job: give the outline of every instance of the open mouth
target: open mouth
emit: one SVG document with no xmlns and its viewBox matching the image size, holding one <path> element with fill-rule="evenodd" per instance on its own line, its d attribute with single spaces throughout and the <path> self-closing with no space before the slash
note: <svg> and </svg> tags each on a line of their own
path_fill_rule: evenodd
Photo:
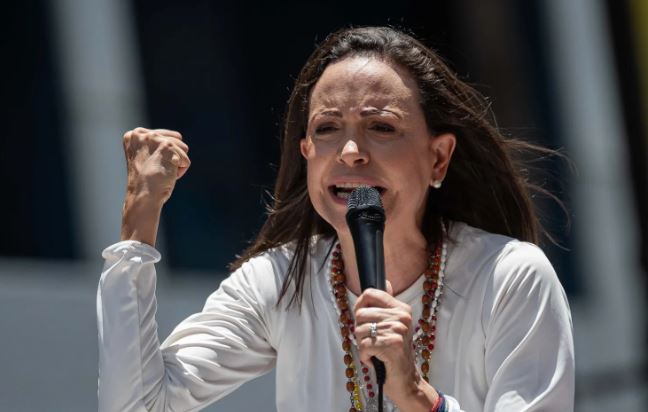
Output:
<svg viewBox="0 0 648 412">
<path fill-rule="evenodd" d="M 344 183 L 340 184 L 329 186 L 329 190 L 336 198 L 347 200 L 353 190 L 359 187 L 369 186 L 365 184 L 351 183 Z M 381 196 L 383 195 L 386 189 L 380 186 L 371 186 L 378 191 Z"/>
</svg>

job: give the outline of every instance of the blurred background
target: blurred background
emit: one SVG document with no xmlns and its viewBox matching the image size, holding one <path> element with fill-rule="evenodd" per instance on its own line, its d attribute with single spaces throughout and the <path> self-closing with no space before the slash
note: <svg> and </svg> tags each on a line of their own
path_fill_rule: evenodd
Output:
<svg viewBox="0 0 648 412">
<path fill-rule="evenodd" d="M 647 280 L 648 40 L 648 0 L 467 0 L 445 1 L 420 0 L 308 3 L 303 1 L 27 0 L 4 5 L 2 31 L 0 166 L 3 185 L 0 210 L 4 218 L 0 250 L 0 411 L 96 411 L 97 353 L 95 298 L 104 247 L 118 241 L 126 174 L 121 143 L 122 133 L 137 126 L 179 130 L 189 145 L 192 166 L 165 207 L 157 247 L 164 257 L 158 266 L 159 333 L 163 339 L 181 319 L 202 308 L 205 299 L 227 274 L 226 266 L 249 242 L 264 220 L 264 205 L 276 172 L 281 119 L 293 80 L 316 44 L 332 31 L 352 25 L 391 25 L 409 30 L 443 55 L 452 68 L 491 99 L 500 129 L 506 134 L 564 151 L 576 167 L 549 158 L 535 163 L 540 184 L 556 193 L 568 207 L 568 217 L 550 199 L 537 199 L 545 223 L 560 245 L 541 244 L 556 268 L 571 301 L 577 358 L 576 411 L 644 411 L 648 396 L 646 289 Z M 270 374 L 249 383 L 207 410 L 214 411 L 274 410 L 274 376 Z"/>
</svg>

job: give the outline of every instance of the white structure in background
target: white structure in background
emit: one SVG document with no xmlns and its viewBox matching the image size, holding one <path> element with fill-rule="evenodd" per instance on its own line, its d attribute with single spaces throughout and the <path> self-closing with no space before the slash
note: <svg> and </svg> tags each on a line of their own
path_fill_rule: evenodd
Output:
<svg viewBox="0 0 648 412">
<path fill-rule="evenodd" d="M 125 190 L 126 170 L 120 137 L 127 130 L 144 123 L 143 98 L 140 75 L 140 66 L 136 28 L 130 2 L 123 0 L 57 0 L 49 3 L 57 45 L 63 93 L 68 115 L 64 141 L 69 142 L 67 162 L 73 185 L 73 200 L 71 204 L 77 207 L 73 214 L 78 219 L 80 254 L 87 259 L 96 259 L 103 248 L 119 240 L 122 204 Z"/>
<path fill-rule="evenodd" d="M 587 382 L 588 377 L 636 369 L 644 357 L 645 310 L 640 279 L 637 221 L 631 198 L 629 162 L 619 93 L 615 78 L 613 50 L 603 2 L 599 0 L 551 0 L 543 3 L 554 76 L 559 94 L 558 111 L 568 150 L 578 168 L 578 175 L 572 185 L 576 256 L 583 275 L 582 298 L 572 300 L 572 307 L 576 346 L 577 375 Z M 626 388 L 616 388 L 597 394 L 592 398 L 581 399 L 576 410 L 592 412 L 613 410 L 622 411 L 644 411 L 644 395 L 639 384 Z"/>
</svg>

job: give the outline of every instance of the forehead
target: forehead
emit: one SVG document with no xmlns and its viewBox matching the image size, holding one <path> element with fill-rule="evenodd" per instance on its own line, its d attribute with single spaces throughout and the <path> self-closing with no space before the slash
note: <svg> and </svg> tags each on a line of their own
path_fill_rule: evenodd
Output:
<svg viewBox="0 0 648 412">
<path fill-rule="evenodd" d="M 407 111 L 418 105 L 418 94 L 416 82 L 406 70 L 373 57 L 364 57 L 359 56 L 344 59 L 327 67 L 313 89 L 310 101 L 310 111 L 323 107 L 332 107 L 347 108 L 359 105 L 396 105 Z"/>
</svg>

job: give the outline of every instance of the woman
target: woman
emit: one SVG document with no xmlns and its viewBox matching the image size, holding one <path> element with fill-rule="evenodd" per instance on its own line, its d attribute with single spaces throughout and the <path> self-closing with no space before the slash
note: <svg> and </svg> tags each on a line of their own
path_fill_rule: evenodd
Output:
<svg viewBox="0 0 648 412">
<path fill-rule="evenodd" d="M 529 186 L 511 154 L 531 146 L 503 138 L 484 118 L 489 109 L 479 94 L 459 80 L 431 50 L 409 36 L 389 28 L 357 28 L 331 34 L 302 68 L 289 101 L 274 201 L 267 220 L 253 245 L 232 266 L 233 272 L 208 299 L 202 312 L 185 319 L 160 346 L 155 324 L 155 264 L 161 257 L 154 247 L 160 209 L 189 165 L 188 148 L 177 131 L 136 129 L 123 136 L 129 169 L 128 188 L 123 213 L 122 241 L 107 248 L 98 295 L 100 351 L 99 410 L 196 410 L 225 396 L 246 381 L 277 367 L 277 410 L 343 411 L 378 410 L 375 374 L 370 360 L 373 355 L 385 363 L 384 410 L 419 411 L 564 411 L 573 410 L 574 366 L 570 315 L 565 295 L 549 262 L 535 243 L 540 229 L 530 201 Z M 352 240 L 344 219 L 348 192 L 363 184 L 379 189 L 387 217 L 384 236 L 387 291 L 360 289 Z"/>
</svg>

